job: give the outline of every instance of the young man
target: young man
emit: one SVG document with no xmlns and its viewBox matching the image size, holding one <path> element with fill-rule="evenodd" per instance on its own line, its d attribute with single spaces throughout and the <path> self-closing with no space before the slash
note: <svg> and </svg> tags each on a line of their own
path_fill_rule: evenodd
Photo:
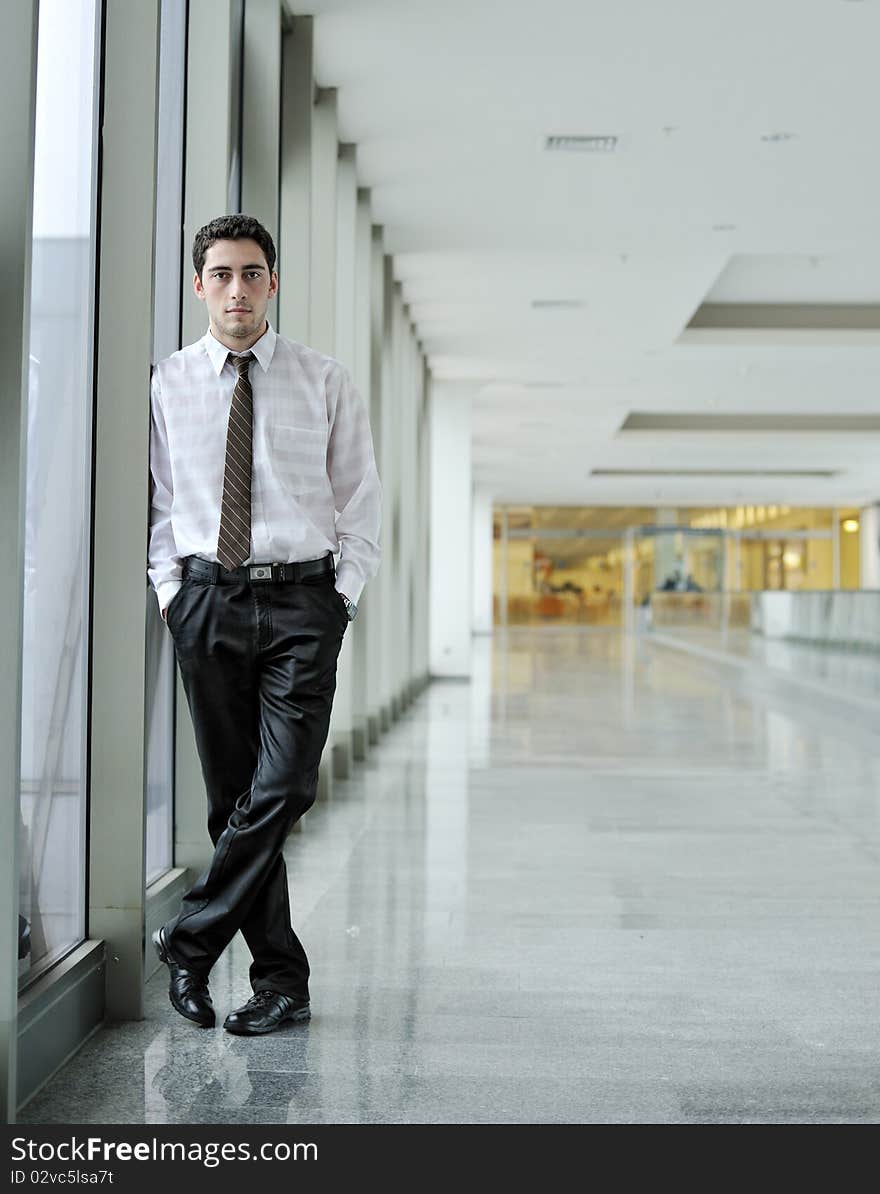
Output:
<svg viewBox="0 0 880 1194">
<path fill-rule="evenodd" d="M 174 642 L 207 789 L 209 832 L 215 848 L 211 863 L 184 897 L 179 914 L 154 934 L 154 945 L 170 972 L 170 1000 L 179 1013 L 202 1027 L 216 1023 L 207 982 L 210 969 L 239 928 L 250 950 L 253 998 L 226 1018 L 224 1027 L 235 1034 L 261 1034 L 309 1016 L 308 961 L 290 922 L 287 876 L 281 847 L 291 827 L 315 800 L 318 765 L 328 732 L 340 646 L 365 584 L 378 570 L 381 492 L 365 404 L 339 362 L 277 334 L 266 319 L 268 301 L 279 289 L 271 235 L 253 218 L 237 215 L 217 218 L 197 232 L 193 245 L 194 291 L 208 308 L 207 334 L 154 367 L 151 390 L 151 507 L 148 574 Z"/>
</svg>

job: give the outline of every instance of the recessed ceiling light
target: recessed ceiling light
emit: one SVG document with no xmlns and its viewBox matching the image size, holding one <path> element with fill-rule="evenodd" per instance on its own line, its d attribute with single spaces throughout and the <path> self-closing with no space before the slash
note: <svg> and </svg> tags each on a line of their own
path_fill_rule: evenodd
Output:
<svg viewBox="0 0 880 1194">
<path fill-rule="evenodd" d="M 613 152 L 616 148 L 618 140 L 617 135 L 547 135 L 544 142 L 544 149 L 548 151 L 563 152 Z"/>
<path fill-rule="evenodd" d="M 531 305 L 533 309 L 547 310 L 577 309 L 582 308 L 586 305 L 582 300 L 557 298 L 558 299 L 544 299 L 532 300 Z"/>
</svg>

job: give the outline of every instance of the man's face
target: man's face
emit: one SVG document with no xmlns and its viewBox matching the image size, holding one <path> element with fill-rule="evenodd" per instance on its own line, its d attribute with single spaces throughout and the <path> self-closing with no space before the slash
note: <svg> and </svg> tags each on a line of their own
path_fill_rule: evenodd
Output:
<svg viewBox="0 0 880 1194">
<path fill-rule="evenodd" d="M 218 240 L 207 250 L 201 281 L 196 273 L 193 280 L 194 292 L 207 303 L 212 332 L 234 341 L 251 339 L 262 333 L 269 299 L 277 293 L 278 279 L 275 270 L 270 273 L 264 253 L 257 243 L 252 239 Z"/>
</svg>

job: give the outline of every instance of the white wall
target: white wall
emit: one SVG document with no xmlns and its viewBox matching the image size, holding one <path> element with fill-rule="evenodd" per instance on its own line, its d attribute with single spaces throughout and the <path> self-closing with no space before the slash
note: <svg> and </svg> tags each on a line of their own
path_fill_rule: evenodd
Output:
<svg viewBox="0 0 880 1194">
<path fill-rule="evenodd" d="M 873 505 L 860 510 L 860 588 L 865 589 L 880 589 L 880 507 Z"/>
<path fill-rule="evenodd" d="M 493 596 L 492 592 L 493 572 L 492 548 L 493 544 L 492 493 L 481 487 L 475 487 L 473 495 L 472 526 L 472 562 L 473 594 L 472 626 L 475 634 L 491 634 L 493 627 Z"/>
</svg>

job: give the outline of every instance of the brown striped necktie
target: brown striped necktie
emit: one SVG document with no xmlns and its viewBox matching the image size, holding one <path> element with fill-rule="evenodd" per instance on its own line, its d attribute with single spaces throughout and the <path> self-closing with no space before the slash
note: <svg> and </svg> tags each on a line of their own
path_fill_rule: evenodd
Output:
<svg viewBox="0 0 880 1194">
<path fill-rule="evenodd" d="M 227 358 L 236 367 L 238 376 L 234 388 L 228 421 L 224 479 L 217 556 L 222 566 L 230 571 L 238 567 L 250 556 L 253 400 L 248 371 L 253 354 L 249 353 L 238 356 L 230 353 Z"/>
</svg>

